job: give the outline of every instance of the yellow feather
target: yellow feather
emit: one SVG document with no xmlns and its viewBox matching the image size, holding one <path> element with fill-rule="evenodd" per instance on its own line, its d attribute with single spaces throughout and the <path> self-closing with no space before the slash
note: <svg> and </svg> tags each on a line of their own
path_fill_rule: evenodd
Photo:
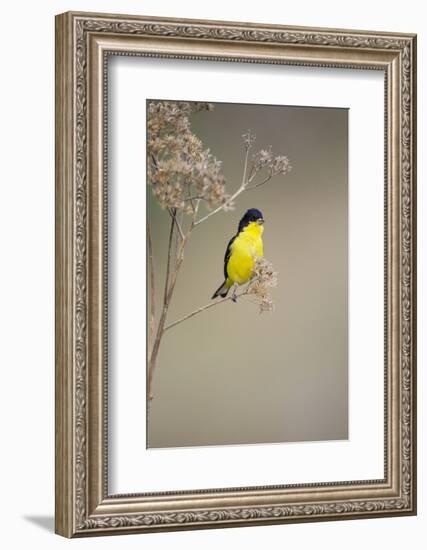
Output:
<svg viewBox="0 0 427 550">
<path fill-rule="evenodd" d="M 240 285 L 246 283 L 251 277 L 253 273 L 254 264 L 257 257 L 263 257 L 263 244 L 262 240 L 263 226 L 255 222 L 250 222 L 237 236 L 231 246 L 231 254 L 227 266 L 227 272 L 228 276 L 226 284 L 229 288 L 235 283 Z"/>
</svg>

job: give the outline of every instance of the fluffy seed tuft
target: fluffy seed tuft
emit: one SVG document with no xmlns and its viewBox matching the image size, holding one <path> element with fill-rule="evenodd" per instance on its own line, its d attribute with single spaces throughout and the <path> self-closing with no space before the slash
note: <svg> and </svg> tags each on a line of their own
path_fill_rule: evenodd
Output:
<svg viewBox="0 0 427 550">
<path fill-rule="evenodd" d="M 252 279 L 248 286 L 247 293 L 253 295 L 256 299 L 259 306 L 259 312 L 261 313 L 271 311 L 274 309 L 274 304 L 270 292 L 271 288 L 277 287 L 277 277 L 278 273 L 274 271 L 272 264 L 263 257 L 256 258 L 256 260 Z"/>
</svg>

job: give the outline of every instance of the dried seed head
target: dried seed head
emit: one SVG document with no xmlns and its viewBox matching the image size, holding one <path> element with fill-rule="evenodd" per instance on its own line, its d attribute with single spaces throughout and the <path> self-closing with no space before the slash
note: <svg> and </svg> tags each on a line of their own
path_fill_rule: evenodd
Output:
<svg viewBox="0 0 427 550">
<path fill-rule="evenodd" d="M 221 172 L 221 164 L 207 149 L 203 149 L 203 145 L 199 138 L 191 132 L 189 117 L 193 112 L 208 111 L 213 110 L 213 105 L 208 103 L 198 103 L 159 101 L 152 101 L 148 104 L 147 121 L 148 136 L 147 141 L 148 181 L 162 208 L 166 209 L 171 208 L 183 209 L 187 212 L 191 212 L 190 202 L 195 197 L 204 201 L 208 208 L 213 208 L 225 203 L 228 199 L 225 189 L 225 180 Z"/>
<path fill-rule="evenodd" d="M 291 166 L 288 157 L 282 155 L 274 156 L 272 151 L 272 147 L 270 146 L 266 149 L 262 149 L 252 155 L 252 171 L 256 173 L 263 169 L 267 171 L 272 177 L 280 174 L 284 175 L 291 171 Z"/>
<path fill-rule="evenodd" d="M 243 140 L 245 147 L 247 150 L 251 148 L 256 139 L 256 137 L 249 128 L 247 131 L 247 132 L 242 135 Z"/>
<path fill-rule="evenodd" d="M 278 156 L 273 159 L 271 169 L 274 175 L 275 174 L 280 174 L 284 175 L 291 171 L 292 168 L 289 161 L 288 157 L 284 156 Z"/>
<path fill-rule="evenodd" d="M 261 313 L 274 310 L 274 306 L 270 292 L 270 289 L 277 286 L 277 272 L 275 272 L 271 263 L 263 257 L 260 257 L 256 259 L 252 278 L 249 284 L 247 292 L 255 297 L 259 306 L 259 312 Z"/>
<path fill-rule="evenodd" d="M 267 149 L 262 149 L 253 155 L 253 164 L 256 171 L 266 167 L 270 166 L 273 160 L 273 156 L 271 146 Z"/>
</svg>

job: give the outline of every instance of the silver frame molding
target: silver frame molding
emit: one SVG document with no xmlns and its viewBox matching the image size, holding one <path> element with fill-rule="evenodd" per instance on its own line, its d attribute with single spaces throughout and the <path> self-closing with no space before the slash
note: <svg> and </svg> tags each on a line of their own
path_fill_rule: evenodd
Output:
<svg viewBox="0 0 427 550">
<path fill-rule="evenodd" d="M 56 511 L 56 533 L 68 537 L 156 531 L 406 515 L 416 514 L 416 79 L 416 36 L 411 34 L 304 28 L 229 22 L 185 20 L 70 12 L 56 16 Z M 120 495 L 109 495 L 107 486 L 106 303 L 106 152 L 107 58 L 112 55 L 130 55 L 236 62 L 282 64 L 380 70 L 385 74 L 385 288 L 385 479 L 329 483 Z"/>
</svg>

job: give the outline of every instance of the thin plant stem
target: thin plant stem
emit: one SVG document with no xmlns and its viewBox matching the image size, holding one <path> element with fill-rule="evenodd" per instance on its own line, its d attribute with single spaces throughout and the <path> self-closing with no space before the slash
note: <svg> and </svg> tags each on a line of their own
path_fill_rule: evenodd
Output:
<svg viewBox="0 0 427 550">
<path fill-rule="evenodd" d="M 192 195 L 194 196 L 189 196 L 183 199 L 184 202 L 188 201 L 192 202 L 191 201 L 198 199 L 203 199 L 203 196 L 199 195 Z"/>
<path fill-rule="evenodd" d="M 176 211 L 176 209 L 168 209 L 168 211 L 171 217 L 177 228 L 179 235 L 181 238 L 182 239 L 184 238 L 184 234 L 180 223 L 177 218 Z"/>
<path fill-rule="evenodd" d="M 173 236 L 175 224 L 172 218 L 168 246 L 168 259 L 162 312 L 159 321 L 151 355 L 149 360 L 147 382 L 147 387 L 148 403 L 154 398 L 152 386 L 154 373 L 156 367 L 158 355 L 162 338 L 164 333 L 168 310 L 177 280 L 179 271 L 184 259 L 184 250 L 194 226 L 193 222 L 187 233 L 181 241 L 178 247 L 175 266 L 173 271 L 171 271 L 172 246 Z"/>
<path fill-rule="evenodd" d="M 164 298 L 163 303 L 166 305 L 169 286 L 169 282 L 170 274 L 172 259 L 172 247 L 173 237 L 175 222 L 173 218 L 172 218 L 169 236 L 168 247 L 168 252 L 167 265 L 165 281 L 164 294 Z"/>
<path fill-rule="evenodd" d="M 233 202 L 245 189 L 247 184 L 246 177 L 248 161 L 250 147 L 247 146 L 245 154 L 243 174 L 242 181 L 240 186 L 234 194 L 227 200 L 225 204 L 221 205 L 197 221 L 193 224 L 196 226 L 207 220 L 208 218 L 224 209 L 224 207 Z"/>
<path fill-rule="evenodd" d="M 248 160 L 250 148 L 250 146 L 249 145 L 246 149 L 244 163 L 244 167 L 242 181 L 242 185 L 246 185 L 246 176 L 247 172 Z"/>
<path fill-rule="evenodd" d="M 152 236 L 150 223 L 147 224 L 148 257 L 150 277 L 150 311 L 149 334 L 149 347 L 151 347 L 153 343 L 154 332 L 155 326 L 155 277 L 154 262 L 153 253 Z"/>
<path fill-rule="evenodd" d="M 184 221 L 184 212 L 181 210 L 178 214 L 175 210 L 175 219 L 177 222 L 177 227 L 179 230 L 179 235 L 178 233 L 176 234 L 175 245 L 175 258 L 176 260 L 178 248 L 180 240 L 184 239 L 183 225 Z M 178 218 L 179 215 L 179 220 Z"/>
<path fill-rule="evenodd" d="M 215 214 L 223 210 L 228 205 L 234 201 L 241 193 L 247 190 L 251 190 L 259 187 L 269 182 L 276 174 L 269 174 L 269 176 L 259 183 L 255 185 L 251 186 L 249 185 L 253 180 L 258 172 L 252 167 L 250 171 L 249 178 L 247 178 L 247 170 L 250 147 L 246 149 L 244 164 L 243 176 L 242 181 L 240 187 L 236 191 L 226 202 L 210 212 L 203 217 L 196 221 L 195 221 L 194 225 L 196 226 L 202 223 Z"/>
<path fill-rule="evenodd" d="M 169 285 L 172 250 L 173 235 L 175 224 L 172 218 L 169 235 L 168 248 L 168 253 L 167 266 L 165 280 L 163 304 L 162 312 L 159 321 L 156 334 L 151 352 L 148 366 L 147 385 L 148 400 L 153 399 L 152 388 L 152 384 L 156 362 L 160 346 L 161 339 L 166 319 L 168 307 Z"/>
<path fill-rule="evenodd" d="M 255 185 L 246 187 L 246 190 L 252 190 L 264 185 L 270 181 L 276 174 L 270 174 L 269 176 L 262 181 Z"/>
<path fill-rule="evenodd" d="M 242 184 L 238 189 L 226 202 L 210 212 L 206 215 L 195 222 L 195 226 L 197 226 L 208 219 L 215 214 L 223 210 L 225 206 L 226 206 L 231 203 L 245 190 L 245 186 Z"/>
<path fill-rule="evenodd" d="M 235 296 L 231 295 L 201 307 L 187 314 L 181 318 L 171 323 L 164 328 L 164 332 L 184 321 L 208 309 L 230 300 L 239 298 L 248 294 L 248 289 L 239 294 Z"/>
</svg>

